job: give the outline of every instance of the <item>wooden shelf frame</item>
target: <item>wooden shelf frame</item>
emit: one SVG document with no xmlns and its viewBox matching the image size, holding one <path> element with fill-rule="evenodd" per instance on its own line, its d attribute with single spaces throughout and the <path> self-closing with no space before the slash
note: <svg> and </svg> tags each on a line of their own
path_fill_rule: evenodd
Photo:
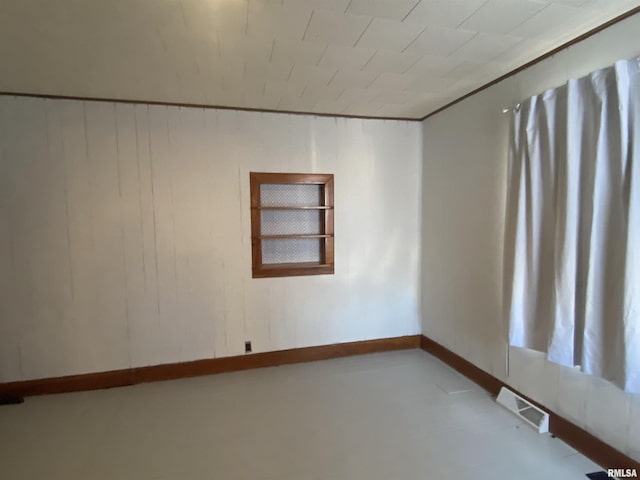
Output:
<svg viewBox="0 0 640 480">
<path fill-rule="evenodd" d="M 259 278 L 293 276 L 328 274 L 334 274 L 334 181 L 333 174 L 310 174 L 250 172 L 251 207 L 252 265 L 253 278 Z M 262 210 L 316 210 L 321 212 L 321 234 L 311 234 L 262 235 L 261 214 Z M 286 240 L 288 239 L 319 239 L 321 251 L 320 262 L 314 263 L 263 264 L 262 259 L 262 240 Z M 323 192 L 322 205 L 296 206 L 262 205 L 260 195 L 262 184 L 285 184 L 322 185 Z"/>
</svg>

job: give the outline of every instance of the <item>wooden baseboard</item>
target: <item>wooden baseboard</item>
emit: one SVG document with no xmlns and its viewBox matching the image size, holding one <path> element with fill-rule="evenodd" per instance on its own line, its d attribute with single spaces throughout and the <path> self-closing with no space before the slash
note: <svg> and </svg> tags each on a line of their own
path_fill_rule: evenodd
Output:
<svg viewBox="0 0 640 480">
<path fill-rule="evenodd" d="M 495 377 L 474 365 L 470 362 L 429 338 L 423 335 L 420 339 L 420 348 L 438 358 L 482 387 L 493 395 L 497 395 L 502 386 L 508 388 L 550 414 L 550 432 L 604 468 L 630 468 L 640 472 L 640 463 L 629 457 L 546 407 L 524 395 Z"/>
<path fill-rule="evenodd" d="M 379 352 L 407 349 L 417 349 L 420 345 L 420 335 L 407 336 L 310 347 L 226 357 L 127 369 L 78 375 L 15 382 L 0 384 L 0 395 L 8 395 L 29 396 L 58 393 L 92 390 L 124 386 L 148 382 L 159 381 L 274 366 Z"/>
</svg>

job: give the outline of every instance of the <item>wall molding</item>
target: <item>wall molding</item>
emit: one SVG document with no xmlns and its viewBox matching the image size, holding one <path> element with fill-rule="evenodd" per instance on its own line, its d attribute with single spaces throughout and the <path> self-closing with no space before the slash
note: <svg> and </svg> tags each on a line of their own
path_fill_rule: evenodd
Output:
<svg viewBox="0 0 640 480">
<path fill-rule="evenodd" d="M 158 101 L 137 99 L 99 97 L 91 97 L 68 95 L 23 92 L 5 91 L 0 91 L 0 96 L 5 96 L 35 98 L 54 100 L 66 100 L 90 102 L 99 102 L 171 107 L 178 107 L 202 109 L 229 110 L 240 112 L 266 113 L 270 114 L 293 115 L 350 119 L 391 121 L 406 122 L 422 122 L 422 118 L 406 117 L 372 116 L 349 114 L 337 114 L 317 112 L 268 109 L 234 106 L 209 104 L 189 103 Z"/>
<path fill-rule="evenodd" d="M 142 383 L 175 379 L 289 364 L 388 351 L 420 348 L 420 335 L 405 336 L 292 349 L 200 360 L 77 375 L 4 383 L 0 384 L 0 396 L 6 395 L 29 396 L 90 390 L 127 386 Z"/>
<path fill-rule="evenodd" d="M 420 348 L 436 357 L 482 387 L 490 393 L 495 396 L 503 386 L 508 388 L 550 414 L 549 432 L 561 439 L 581 453 L 605 468 L 634 468 L 640 472 L 640 462 L 634 460 L 548 408 L 524 395 L 507 384 L 476 366 L 472 363 L 431 339 L 423 335 L 420 339 Z"/>
</svg>

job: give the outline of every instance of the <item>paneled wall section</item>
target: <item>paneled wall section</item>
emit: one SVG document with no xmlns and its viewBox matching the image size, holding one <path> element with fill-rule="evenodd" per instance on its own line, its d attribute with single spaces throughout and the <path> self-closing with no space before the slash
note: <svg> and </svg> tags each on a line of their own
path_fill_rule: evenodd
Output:
<svg viewBox="0 0 640 480">
<path fill-rule="evenodd" d="M 426 120 L 424 124 L 422 279 L 422 328 L 424 334 L 605 441 L 640 461 L 640 397 L 627 394 L 610 383 L 546 361 L 542 353 L 507 347 L 502 308 L 502 274 L 509 118 L 501 112 L 528 97 L 614 63 L 617 59 L 630 58 L 640 54 L 640 46 L 632 40 L 640 29 L 640 15 L 635 15 L 506 80 L 495 85 Z"/>
<path fill-rule="evenodd" d="M 419 221 L 421 131 L 418 123 L 341 119 L 204 109 L 12 97 L 1 96 L 0 105 L 0 382 L 67 375 L 241 354 L 248 339 L 256 352 L 419 333 L 418 307 Z M 268 279 L 251 279 L 249 188 L 249 171 L 334 173 L 336 185 L 336 274 L 329 276 Z"/>
</svg>

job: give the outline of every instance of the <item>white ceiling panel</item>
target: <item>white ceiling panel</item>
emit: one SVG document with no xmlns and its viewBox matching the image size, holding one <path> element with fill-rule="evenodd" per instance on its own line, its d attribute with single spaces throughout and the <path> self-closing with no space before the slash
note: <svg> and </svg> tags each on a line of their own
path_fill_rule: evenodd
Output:
<svg viewBox="0 0 640 480">
<path fill-rule="evenodd" d="M 311 16 L 312 8 L 307 5 L 295 3 L 284 5 L 263 0 L 251 0 L 248 5 L 247 24 L 246 33 L 261 38 L 268 41 L 274 38 L 279 38 L 293 40 L 300 40 L 304 34 L 307 25 Z"/>
<path fill-rule="evenodd" d="M 294 65 L 294 66 L 288 81 L 291 84 L 306 86 L 315 87 L 326 86 L 336 74 L 337 69 L 334 67 L 325 67 L 305 65 Z"/>
<path fill-rule="evenodd" d="M 358 41 L 357 46 L 363 48 L 392 50 L 390 51 L 402 52 L 407 46 L 413 42 L 416 38 L 425 28 L 418 24 L 408 24 L 395 20 L 379 19 L 375 18 L 371 23 Z"/>
<path fill-rule="evenodd" d="M 490 72 L 499 71 L 505 68 L 505 64 L 491 62 L 469 61 L 466 60 L 461 62 L 458 66 L 448 72 L 447 71 L 447 76 L 455 79 L 467 79 L 477 77 L 483 77 Z"/>
<path fill-rule="evenodd" d="M 340 69 L 332 79 L 329 84 L 329 85 L 342 88 L 366 88 L 371 85 L 374 80 L 379 76 L 379 73 L 352 69 Z"/>
<path fill-rule="evenodd" d="M 387 0 L 351 0 L 346 12 L 355 14 L 366 15 L 386 19 L 398 20 L 402 21 L 417 4 L 419 0 L 395 0 L 391 1 Z"/>
<path fill-rule="evenodd" d="M 210 30 L 218 32 L 226 32 L 231 34 L 241 32 L 246 32 L 248 11 L 248 2 L 244 1 L 228 0 L 219 0 L 212 2 L 205 2 L 208 8 L 208 14 L 206 17 L 210 23 Z M 167 18 L 167 25 L 173 25 L 176 21 L 176 17 L 182 19 L 184 24 L 184 18 L 193 18 L 197 15 L 190 15 L 186 13 L 192 11 L 194 7 L 190 5 L 201 3 L 191 1 L 186 6 L 184 2 L 164 2 L 165 5 L 172 5 L 180 10 L 180 14 L 171 16 Z M 163 9 L 154 9 L 152 3 L 149 11 L 158 12 Z M 126 10 L 136 10 L 135 4 Z M 86 2 L 91 4 L 90 8 L 94 6 L 97 2 Z M 110 3 L 106 0 L 98 3 Z"/>
<path fill-rule="evenodd" d="M 353 47 L 374 17 L 368 16 L 344 14 L 335 12 L 320 10 L 314 10 L 303 38 L 304 40 Z"/>
<path fill-rule="evenodd" d="M 558 4 L 562 4 L 577 7 L 579 7 L 585 4 L 589 0 L 554 0 L 554 3 Z"/>
<path fill-rule="evenodd" d="M 352 48 L 333 45 L 329 45 L 325 51 L 318 65 L 326 67 L 331 67 L 351 69 L 361 69 L 376 52 L 375 49 L 365 48 Z"/>
<path fill-rule="evenodd" d="M 420 59 L 420 55 L 408 52 L 409 53 L 400 53 L 383 50 L 379 50 L 363 68 L 364 71 L 378 73 L 404 73 L 416 63 Z"/>
<path fill-rule="evenodd" d="M 416 23 L 420 25 L 427 25 L 451 28 L 456 28 L 481 6 L 485 3 L 486 0 L 422 0 L 411 12 L 404 21 L 407 23 Z"/>
<path fill-rule="evenodd" d="M 381 90 L 379 94 L 373 98 L 373 102 L 378 102 L 384 104 L 400 104 L 408 102 L 415 94 L 412 92 L 401 90 Z"/>
<path fill-rule="evenodd" d="M 271 62 L 283 64 L 295 64 L 316 65 L 319 61 L 327 47 L 326 44 L 308 41 L 300 42 L 279 39 L 272 42 L 272 51 L 269 60 Z"/>
<path fill-rule="evenodd" d="M 341 114 L 420 117 L 640 4 L 640 0 L 132 0 L 83 1 L 79 0 L 0 0 L 0 91 L 9 92 L 177 103 L 186 103 Z"/>
<path fill-rule="evenodd" d="M 465 30 L 435 27 L 428 27 L 407 47 L 406 51 L 416 53 L 422 55 L 432 55 L 447 56 L 458 49 L 478 34 L 477 32 Z"/>
<path fill-rule="evenodd" d="M 508 34 L 528 38 L 555 36 L 557 30 L 561 29 L 564 30 L 568 17 L 574 22 L 581 24 L 589 20 L 591 13 L 587 10 L 560 4 L 549 4 L 549 5 L 519 25 Z"/>
<path fill-rule="evenodd" d="M 383 92 L 369 88 L 346 88 L 343 92 L 338 98 L 339 101 L 345 101 L 350 104 L 359 103 L 363 103 L 372 100 Z"/>
<path fill-rule="evenodd" d="M 313 97 L 319 100 L 322 99 L 329 101 L 335 101 L 341 96 L 345 89 L 337 86 L 328 86 L 324 85 L 316 87 L 311 86 L 307 85 L 303 92 L 301 96 L 310 98 Z"/>
<path fill-rule="evenodd" d="M 466 43 L 453 54 L 454 57 L 466 60 L 488 62 L 504 52 L 509 50 L 522 41 L 522 37 L 516 37 L 512 36 L 487 33 L 480 33 Z"/>
<path fill-rule="evenodd" d="M 494 33 L 507 33 L 511 31 L 520 24 L 530 18 L 546 6 L 547 2 L 538 2 L 526 0 L 488 0 L 465 21 L 459 26 L 464 29 Z"/>
<path fill-rule="evenodd" d="M 268 80 L 271 81 L 278 81 L 285 82 L 290 76 L 294 65 L 290 63 L 277 63 L 268 61 L 266 62 L 245 62 L 244 69 L 244 74 L 246 78 L 259 79 L 264 82 Z"/>
<path fill-rule="evenodd" d="M 371 85 L 371 88 L 381 90 L 404 90 L 416 80 L 417 76 L 406 73 L 404 74 L 386 73 L 381 73 L 374 81 Z"/>
<path fill-rule="evenodd" d="M 300 96 L 304 90 L 304 86 L 298 84 L 296 85 L 287 83 L 289 82 L 274 81 L 267 81 L 265 84 L 264 94 L 268 96 L 272 96 L 278 98 L 278 99 L 286 95 L 293 96 Z"/>
<path fill-rule="evenodd" d="M 406 89 L 413 92 L 436 94 L 445 91 L 449 88 L 451 88 L 456 84 L 458 80 L 451 76 L 441 77 L 443 76 L 436 76 L 425 75 L 421 76 L 416 76 L 413 81 L 406 86 Z"/>
<path fill-rule="evenodd" d="M 461 63 L 461 59 L 456 59 L 449 56 L 425 55 L 406 72 L 414 75 L 445 76 L 450 71 L 456 67 Z"/>
<path fill-rule="evenodd" d="M 345 12 L 348 6 L 350 0 L 284 0 L 282 2 L 285 6 L 292 5 L 305 5 L 317 10 L 319 9 L 341 13 Z"/>
<path fill-rule="evenodd" d="M 260 38 L 236 33 L 224 33 L 219 35 L 217 39 L 218 47 L 218 56 L 222 62 L 237 62 L 235 61 L 254 63 L 264 63 L 269 61 L 273 45 L 272 42 L 263 42 Z"/>
</svg>

